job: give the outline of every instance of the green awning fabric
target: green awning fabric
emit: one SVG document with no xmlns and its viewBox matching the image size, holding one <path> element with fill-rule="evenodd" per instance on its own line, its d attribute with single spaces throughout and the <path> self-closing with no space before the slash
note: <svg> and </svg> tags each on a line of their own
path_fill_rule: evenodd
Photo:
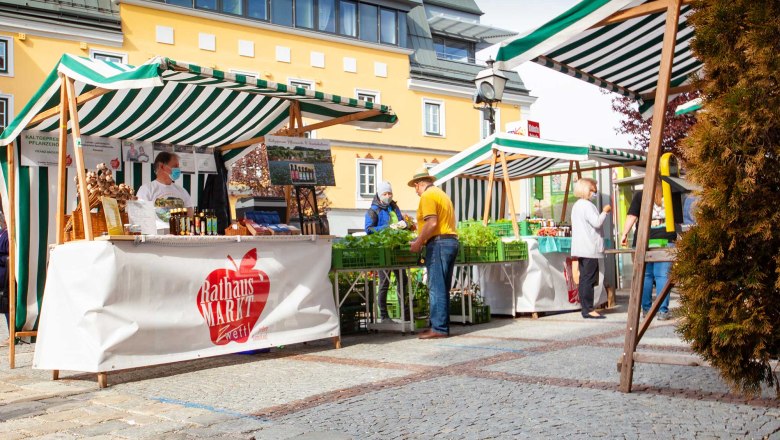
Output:
<svg viewBox="0 0 780 440">
<path fill-rule="evenodd" d="M 503 133 L 494 135 L 467 149 L 431 169 L 431 174 L 437 177 L 436 183 L 440 184 L 458 176 L 489 177 L 490 165 L 484 162 L 491 158 L 493 150 L 504 151 L 509 158 L 507 166 L 509 178 L 513 180 L 532 176 L 538 174 L 559 163 L 571 161 L 586 161 L 591 160 L 603 163 L 620 165 L 645 160 L 645 156 L 639 153 L 588 145 L 577 145 Z M 503 172 L 499 162 L 496 168 L 496 178 L 503 178 Z M 512 155 L 528 156 L 523 158 L 511 158 Z"/>
<path fill-rule="evenodd" d="M 648 15 L 609 25 L 590 29 L 596 24 L 617 12 L 643 4 L 646 0 L 582 0 L 573 7 L 554 19 L 522 37 L 505 41 L 497 53 L 495 68 L 509 70 L 527 61 L 532 61 L 619 94 L 633 98 L 639 102 L 644 115 L 648 116 L 652 101 L 645 102 L 641 95 L 653 94 L 657 86 L 666 16 L 665 12 Z M 691 75 L 700 70 L 703 64 L 693 56 L 689 45 L 695 33 L 687 20 L 692 10 L 691 6 L 684 5 L 681 10 L 672 71 L 671 86 L 675 87 L 687 84 Z"/>
<path fill-rule="evenodd" d="M 137 67 L 63 54 L 56 67 L 21 112 L 0 135 L 0 146 L 8 145 L 25 129 L 53 132 L 59 128 L 59 114 L 55 115 L 32 126 L 27 126 L 37 114 L 59 105 L 60 72 L 75 80 L 75 91 L 79 95 L 98 87 L 113 90 L 79 107 L 81 135 L 204 147 L 216 147 L 250 139 L 272 133 L 288 124 L 291 100 L 300 102 L 302 117 L 323 121 L 371 109 L 380 110 L 380 114 L 364 120 L 348 122 L 349 125 L 367 128 L 390 128 L 398 121 L 389 107 L 351 98 L 298 88 L 238 74 L 234 74 L 160 57 L 156 57 Z"/>
<path fill-rule="evenodd" d="M 698 111 L 702 108 L 702 98 L 697 98 L 682 104 L 677 107 L 675 111 L 675 115 L 682 115 Z"/>
</svg>

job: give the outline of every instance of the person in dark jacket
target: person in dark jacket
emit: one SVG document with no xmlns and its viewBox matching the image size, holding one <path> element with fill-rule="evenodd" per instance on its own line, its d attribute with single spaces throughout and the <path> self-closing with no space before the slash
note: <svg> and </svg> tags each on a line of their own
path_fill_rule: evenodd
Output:
<svg viewBox="0 0 780 440">
<path fill-rule="evenodd" d="M 393 199 L 393 194 L 391 185 L 388 181 L 383 181 L 378 185 L 377 192 L 370 208 L 366 211 L 365 218 L 365 232 L 370 235 L 388 228 L 397 229 L 406 229 L 408 226 L 404 220 L 403 214 Z M 389 271 L 379 271 L 379 294 L 378 303 L 380 314 L 379 322 L 384 322 L 391 321 L 387 308 L 387 292 L 390 284 Z M 396 270 L 395 273 L 397 282 L 407 284 L 407 278 L 403 270 Z"/>
</svg>

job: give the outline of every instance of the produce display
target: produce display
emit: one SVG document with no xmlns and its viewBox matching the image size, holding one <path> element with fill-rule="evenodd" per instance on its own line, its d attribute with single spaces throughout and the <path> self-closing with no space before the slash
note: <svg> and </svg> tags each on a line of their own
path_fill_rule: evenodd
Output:
<svg viewBox="0 0 780 440">
<path fill-rule="evenodd" d="M 359 237 L 353 236 L 348 236 L 338 242 L 334 243 L 333 247 L 342 249 L 355 248 L 386 248 L 388 249 L 409 247 L 409 243 L 415 239 L 417 235 L 407 230 L 402 230 L 387 228 L 376 233 Z"/>
<path fill-rule="evenodd" d="M 480 223 L 469 223 L 460 226 L 458 229 L 458 236 L 461 246 L 476 247 L 486 247 L 497 244 L 500 239 L 492 228 L 485 226 Z"/>
</svg>

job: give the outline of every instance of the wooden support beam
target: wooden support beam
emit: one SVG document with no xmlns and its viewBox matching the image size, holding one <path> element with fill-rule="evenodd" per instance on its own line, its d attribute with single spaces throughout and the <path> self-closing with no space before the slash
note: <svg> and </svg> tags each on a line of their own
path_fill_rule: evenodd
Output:
<svg viewBox="0 0 780 440">
<path fill-rule="evenodd" d="M 579 161 L 576 161 L 575 164 L 578 180 L 582 178 L 582 170 Z"/>
<path fill-rule="evenodd" d="M 291 130 L 287 130 L 289 136 L 298 136 L 306 132 L 340 124 L 357 121 L 379 115 L 382 112 L 378 110 L 368 110 L 354 113 L 322 122 L 301 127 Z M 259 137 L 217 147 L 222 152 L 245 147 L 255 144 L 262 143 L 266 140 L 264 135 Z"/>
<path fill-rule="evenodd" d="M 526 159 L 530 156 L 522 154 L 513 154 L 515 155 L 511 155 L 507 156 L 507 162 L 510 162 L 515 160 L 519 160 Z M 481 166 L 490 164 L 491 159 L 486 159 L 474 165 L 475 166 Z"/>
<path fill-rule="evenodd" d="M 66 102 L 68 101 L 67 96 L 66 77 L 60 73 L 61 86 L 60 91 L 60 115 L 59 140 L 57 201 L 56 224 L 56 244 L 64 244 L 64 238 L 67 174 L 66 162 L 67 152 L 67 132 L 68 112 Z"/>
<path fill-rule="evenodd" d="M 79 197 L 82 213 L 85 235 L 85 239 L 90 241 L 94 239 L 92 228 L 89 199 L 86 185 L 84 153 L 81 140 L 78 110 L 75 98 L 75 80 L 64 76 L 67 90 L 69 112 L 72 123 L 71 132 L 73 138 L 77 169 L 77 174 L 79 185 Z"/>
<path fill-rule="evenodd" d="M 641 324 L 637 336 L 636 343 L 637 347 L 644 334 L 649 327 L 651 322 L 657 314 L 661 304 L 670 293 L 673 286 L 673 283 L 670 278 L 663 287 L 661 291 L 657 293 L 656 298 L 646 316 Z"/>
<path fill-rule="evenodd" d="M 490 167 L 490 171 L 488 179 L 488 183 L 486 199 L 484 203 L 483 225 L 487 225 L 489 220 L 490 208 L 490 203 L 492 196 L 492 191 L 495 175 L 495 169 L 497 157 L 497 150 L 491 150 L 492 155 L 491 160 Z"/>
<path fill-rule="evenodd" d="M 11 212 L 6 213 L 9 245 L 9 254 L 7 274 L 9 283 L 8 287 L 9 303 L 9 369 L 15 369 L 16 309 L 17 290 L 16 288 L 17 250 L 16 229 L 16 207 L 17 203 L 16 194 L 16 179 L 17 175 L 15 161 L 15 146 L 13 142 L 7 146 L 8 189 L 9 197 L 8 204 Z"/>
<path fill-rule="evenodd" d="M 666 11 L 673 3 L 668 0 L 658 0 L 656 1 L 651 1 L 632 8 L 619 11 L 591 27 L 591 29 L 622 22 L 631 19 Z M 690 4 L 694 0 L 682 0 L 682 4 Z"/>
<path fill-rule="evenodd" d="M 569 191 L 570 186 L 572 177 L 572 172 L 574 161 L 570 161 L 567 175 L 567 179 L 565 188 L 565 192 L 562 209 L 560 223 L 564 223 L 566 218 L 566 213 L 568 205 L 568 201 Z"/>
<path fill-rule="evenodd" d="M 502 190 L 500 206 L 500 211 L 499 216 L 501 219 L 505 218 L 506 214 L 506 210 L 507 198 L 507 191 L 511 192 L 511 191 L 510 187 L 507 187 L 502 181 Z"/>
<path fill-rule="evenodd" d="M 106 388 L 108 386 L 107 381 L 107 373 L 103 372 L 97 374 L 97 379 L 98 385 L 100 389 Z"/>
<path fill-rule="evenodd" d="M 675 260 L 675 248 L 660 248 L 648 250 L 646 253 L 645 262 L 649 263 L 652 262 L 671 262 Z"/>
<path fill-rule="evenodd" d="M 508 197 L 513 230 L 515 237 L 520 237 L 518 224 L 517 223 L 516 213 L 513 199 L 510 188 Z M 510 182 L 507 163 L 506 159 L 506 155 L 502 150 L 501 155 L 501 162 L 503 174 L 504 183 L 505 187 L 509 188 L 510 186 Z"/>
<path fill-rule="evenodd" d="M 625 337 L 619 388 L 621 392 L 632 392 L 634 353 L 636 348 L 641 300 L 644 283 L 644 276 L 654 191 L 659 169 L 662 136 L 665 123 L 665 116 L 672 69 L 678 24 L 682 0 L 668 0 L 671 2 L 667 14 L 656 97 L 650 139 L 639 220 L 636 253 L 636 259 L 633 270 Z"/>
<path fill-rule="evenodd" d="M 67 104 L 65 101 L 61 101 L 60 105 L 46 110 L 35 116 L 26 126 L 28 128 L 37 124 L 53 116 L 62 111 L 61 107 L 67 108 Z M 115 90 L 97 88 L 76 97 L 76 101 L 77 107 L 91 100 L 99 97 Z"/>
</svg>

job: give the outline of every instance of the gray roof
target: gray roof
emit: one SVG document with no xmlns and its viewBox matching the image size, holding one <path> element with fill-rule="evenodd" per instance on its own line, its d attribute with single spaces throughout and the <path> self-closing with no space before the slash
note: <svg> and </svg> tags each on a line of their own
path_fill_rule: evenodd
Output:
<svg viewBox="0 0 780 440">
<path fill-rule="evenodd" d="M 424 3 L 427 4 L 451 9 L 455 10 L 474 14 L 479 15 L 483 15 L 483 11 L 478 7 L 475 0 L 424 0 Z"/>
<path fill-rule="evenodd" d="M 439 16 L 435 16 L 428 19 L 429 25 L 432 31 L 438 35 L 457 38 L 463 40 L 488 43 L 492 45 L 499 43 L 508 38 L 517 35 L 517 32 L 493 27 L 477 23 Z"/>
<path fill-rule="evenodd" d="M 410 57 L 410 74 L 412 78 L 427 80 L 461 86 L 473 87 L 476 74 L 487 67 L 474 64 L 438 59 L 433 44 L 432 32 L 423 6 L 419 6 L 411 10 L 408 14 L 409 45 L 415 51 Z M 519 75 L 514 71 L 504 71 L 509 80 L 505 87 L 506 91 L 519 94 L 528 94 L 528 90 L 524 85 Z M 425 0 L 426 4 L 432 2 Z"/>
<path fill-rule="evenodd" d="M 60 25 L 71 25 L 109 31 L 116 31 L 121 32 L 121 25 L 118 6 L 111 0 L 0 0 L 0 15 L 40 22 L 45 21 Z"/>
</svg>

